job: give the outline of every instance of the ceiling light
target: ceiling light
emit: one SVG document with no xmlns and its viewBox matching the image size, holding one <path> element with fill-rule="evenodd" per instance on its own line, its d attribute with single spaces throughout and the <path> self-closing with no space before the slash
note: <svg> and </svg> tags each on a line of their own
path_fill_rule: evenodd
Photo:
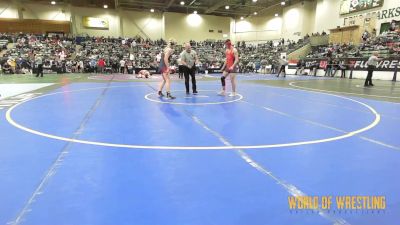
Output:
<svg viewBox="0 0 400 225">
<path fill-rule="evenodd" d="M 224 7 L 226 8 L 225 9 L 227 10 L 231 7 L 228 5 Z"/>
<path fill-rule="evenodd" d="M 51 4 L 54 5 L 57 3 L 55 1 L 51 1 Z"/>
<path fill-rule="evenodd" d="M 252 0 L 253 3 L 257 2 L 257 0 Z"/>
<path fill-rule="evenodd" d="M 244 19 L 243 15 L 242 17 L 240 17 L 241 20 L 245 20 Z"/>
<path fill-rule="evenodd" d="M 256 15 L 259 13 L 255 12 L 252 14 Z"/>
<path fill-rule="evenodd" d="M 199 12 L 195 11 L 194 10 L 193 14 L 197 14 Z"/>
<path fill-rule="evenodd" d="M 280 15 L 276 13 L 275 16 L 276 17 L 278 17 Z"/>
<path fill-rule="evenodd" d="M 106 5 L 102 6 L 106 9 L 108 8 L 108 5 L 104 4 Z"/>
<path fill-rule="evenodd" d="M 185 3 L 186 2 L 182 1 L 181 0 L 180 5 L 185 5 Z"/>
<path fill-rule="evenodd" d="M 154 13 L 155 10 L 154 9 L 150 9 L 150 12 Z"/>
<path fill-rule="evenodd" d="M 283 6 L 286 4 L 283 0 L 281 3 L 282 7 Z"/>
</svg>

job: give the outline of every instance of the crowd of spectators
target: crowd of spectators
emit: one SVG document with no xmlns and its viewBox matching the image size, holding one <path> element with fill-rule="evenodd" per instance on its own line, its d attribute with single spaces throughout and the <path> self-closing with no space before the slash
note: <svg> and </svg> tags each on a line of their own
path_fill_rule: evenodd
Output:
<svg viewBox="0 0 400 225">
<path fill-rule="evenodd" d="M 4 72 L 23 74 L 24 73 L 33 73 L 35 68 L 36 58 L 41 57 L 43 60 L 43 68 L 45 73 L 66 73 L 71 72 L 104 73 L 128 73 L 133 74 L 136 69 L 138 73 L 142 69 L 156 70 L 161 59 L 161 53 L 167 42 L 162 39 L 157 40 L 143 39 L 142 37 L 128 38 L 94 37 L 88 37 L 58 36 L 23 34 L 19 34 L 0 34 L 0 40 L 5 40 L 9 43 L 13 43 L 13 47 L 6 50 L 0 62 Z M 281 53 L 289 53 L 305 44 L 307 40 L 302 38 L 297 42 L 281 39 L 282 40 L 268 41 L 261 43 L 247 43 L 243 41 L 237 43 L 236 46 L 240 54 L 240 62 L 239 67 L 241 72 L 250 72 L 258 70 L 262 64 L 272 64 L 277 61 Z M 198 42 L 191 40 L 190 42 L 192 46 L 198 53 L 201 64 L 198 66 L 199 72 L 204 72 L 210 69 L 220 69 L 225 58 L 224 53 L 224 40 L 209 40 Z M 182 46 L 177 45 L 172 60 L 171 64 L 178 69 L 179 61 L 179 54 L 182 50 Z"/>
<path fill-rule="evenodd" d="M 324 46 L 313 47 L 311 52 L 303 59 L 299 61 L 296 67 L 298 71 L 304 70 L 306 64 L 304 60 L 308 60 L 308 67 L 313 67 L 318 68 L 319 64 L 318 60 L 326 60 L 327 64 L 325 68 L 325 76 L 334 76 L 339 69 L 342 73 L 341 77 L 344 77 L 344 71 L 350 67 L 349 61 L 356 58 L 369 58 L 373 53 L 377 53 L 381 58 L 396 58 L 400 56 L 400 29 L 393 29 L 376 36 L 376 31 L 375 29 L 370 33 L 367 31 L 363 32 L 361 43 L 357 45 L 351 43 L 335 44 L 331 44 Z"/>
<path fill-rule="evenodd" d="M 400 37 L 399 33 L 395 32 L 386 32 L 378 36 L 369 36 L 363 40 L 363 41 L 360 45 L 356 45 L 351 43 L 335 44 L 330 44 L 326 46 L 322 46 L 314 47 L 310 53 L 305 58 L 345 58 L 366 57 L 370 56 L 372 52 L 379 52 L 380 56 L 385 57 L 395 57 L 400 55 Z"/>
<path fill-rule="evenodd" d="M 2 72 L 22 74 L 27 73 L 33 73 L 36 63 L 36 58 L 42 58 L 44 73 L 67 73 L 71 72 L 90 73 L 127 73 L 132 74 L 144 69 L 155 72 L 161 59 L 161 54 L 167 42 L 162 39 L 157 40 L 143 39 L 142 37 L 128 38 L 94 37 L 81 37 L 50 35 L 21 34 L 0 34 L 0 68 Z M 337 66 L 346 58 L 367 57 L 378 50 L 380 57 L 395 57 L 400 55 L 400 36 L 398 30 L 393 30 L 377 36 L 373 33 L 364 32 L 362 36 L 362 43 L 358 45 L 350 43 L 313 47 L 311 53 L 306 56 L 305 60 L 320 59 L 328 59 L 328 63 Z M 279 67 L 282 53 L 288 54 L 310 42 L 308 33 L 304 38 L 300 39 L 296 42 L 283 39 L 252 43 L 242 41 L 235 43 L 240 55 L 239 71 L 244 73 L 257 71 L 263 67 L 270 66 L 272 71 Z M 197 65 L 199 72 L 205 72 L 211 70 L 218 70 L 222 65 L 225 58 L 223 40 L 215 40 L 195 41 L 191 40 L 190 43 L 197 52 L 201 63 Z M 177 71 L 179 64 L 179 54 L 182 50 L 182 46 L 177 45 L 171 61 L 172 71 Z M 312 36 L 327 35 L 323 32 L 310 35 Z M 12 43 L 12 48 L 7 49 L 8 44 Z"/>
</svg>

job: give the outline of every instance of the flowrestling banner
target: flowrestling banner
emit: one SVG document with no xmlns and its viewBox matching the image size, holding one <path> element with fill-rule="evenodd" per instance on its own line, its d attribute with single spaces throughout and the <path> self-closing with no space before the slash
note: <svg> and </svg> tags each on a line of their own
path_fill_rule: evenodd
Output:
<svg viewBox="0 0 400 225">
<path fill-rule="evenodd" d="M 368 65 L 367 64 L 368 58 L 344 58 L 340 59 L 336 59 L 332 66 L 337 66 L 339 62 L 344 60 L 344 64 L 347 64 L 346 69 L 361 70 L 367 70 Z M 396 69 L 400 71 L 400 58 L 385 58 L 387 59 L 382 59 L 378 63 L 376 70 L 379 71 L 395 71 Z M 306 66 L 306 68 L 312 68 L 317 67 L 320 69 L 325 69 L 328 65 L 328 59 L 313 59 L 309 58 L 311 59 L 304 59 Z M 297 60 L 291 60 L 290 63 L 291 67 L 296 67 L 295 65 L 297 64 Z"/>
</svg>

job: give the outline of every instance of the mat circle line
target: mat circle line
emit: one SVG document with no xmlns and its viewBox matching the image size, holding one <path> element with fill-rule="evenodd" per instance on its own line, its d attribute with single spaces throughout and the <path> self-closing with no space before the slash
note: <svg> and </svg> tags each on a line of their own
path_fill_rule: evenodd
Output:
<svg viewBox="0 0 400 225">
<path fill-rule="evenodd" d="M 156 95 L 158 94 L 156 93 L 150 93 L 146 95 L 145 94 L 144 98 L 149 101 L 163 104 L 182 105 L 193 105 L 191 106 L 200 105 L 215 105 L 231 103 L 239 101 L 243 99 L 243 97 L 242 95 L 237 93 L 236 95 L 240 97 L 239 98 L 227 101 L 213 102 L 196 103 L 192 103 L 176 102 L 176 98 L 175 100 L 167 101 L 169 102 L 154 99 L 149 96 Z M 215 90 L 199 90 L 199 92 L 215 92 Z M 185 92 L 183 91 L 172 91 L 172 93 L 175 92 Z"/>
<path fill-rule="evenodd" d="M 383 98 L 398 99 L 400 99 L 400 97 L 391 96 L 373 95 L 365 94 L 350 92 L 346 92 L 334 91 L 322 89 L 311 88 L 297 85 L 294 84 L 308 82 L 310 81 L 295 81 L 289 83 L 289 86 L 293 87 L 296 89 L 300 89 L 305 90 L 322 93 L 323 91 L 324 93 L 322 94 L 328 94 L 336 96 L 338 95 L 330 94 L 331 93 L 340 94 L 344 94 L 362 96 L 366 96 Z"/>
<path fill-rule="evenodd" d="M 36 135 L 52 139 L 69 142 L 83 144 L 107 147 L 134 149 L 148 149 L 171 150 L 221 150 L 254 149 L 275 148 L 299 146 L 323 143 L 345 139 L 364 132 L 376 126 L 380 122 L 381 116 L 374 108 L 362 102 L 349 98 L 332 94 L 324 93 L 318 93 L 321 94 L 333 96 L 357 103 L 367 108 L 375 117 L 374 121 L 365 127 L 335 137 L 305 141 L 285 143 L 276 144 L 254 145 L 221 146 L 174 146 L 140 145 L 118 144 L 114 143 L 91 141 L 64 137 L 51 134 L 45 133 L 29 128 L 18 123 L 13 119 L 12 114 L 14 110 L 23 104 L 33 100 L 53 95 L 72 92 L 79 92 L 83 91 L 108 88 L 106 87 L 101 87 L 97 88 L 92 88 L 69 91 L 58 92 L 47 94 L 26 100 L 13 106 L 6 111 L 6 120 L 13 126 L 26 132 Z M 125 86 L 116 86 L 110 88 L 125 87 L 129 87 L 129 85 Z M 317 93 L 312 91 L 310 92 Z"/>
</svg>

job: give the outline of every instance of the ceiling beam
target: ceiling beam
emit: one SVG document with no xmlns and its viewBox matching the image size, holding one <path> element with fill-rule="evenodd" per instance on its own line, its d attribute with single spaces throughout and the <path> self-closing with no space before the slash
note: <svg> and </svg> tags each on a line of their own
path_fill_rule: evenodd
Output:
<svg viewBox="0 0 400 225">
<path fill-rule="evenodd" d="M 281 0 L 277 0 L 277 2 L 276 0 L 274 4 L 272 1 L 272 4 L 267 7 L 263 7 L 263 9 L 259 10 L 258 13 L 259 15 L 264 13 L 268 11 L 268 10 L 272 10 L 275 6 L 276 7 L 281 10 L 278 11 L 282 10 L 283 6 L 282 8 L 280 1 L 281 3 Z"/>
<path fill-rule="evenodd" d="M 136 1 L 119 1 L 119 5 L 121 6 L 122 5 L 133 5 L 139 8 L 141 8 L 137 6 L 141 6 L 150 7 L 152 6 L 157 7 L 165 7 L 165 4 L 163 3 L 150 2 Z"/>
<path fill-rule="evenodd" d="M 219 11 L 217 10 L 212 12 L 215 14 L 225 15 L 223 14 L 225 14 L 229 16 L 242 16 L 249 15 L 250 13 L 231 11 L 232 12 L 223 11 Z"/>
<path fill-rule="evenodd" d="M 198 0 L 194 0 L 188 5 L 190 6 L 196 2 Z"/>
<path fill-rule="evenodd" d="M 173 4 L 175 0 L 169 0 L 167 6 L 166 4 L 166 8 L 167 10 L 170 6 L 171 8 L 172 3 Z"/>
<path fill-rule="evenodd" d="M 134 1 L 119 1 L 119 7 L 139 8 L 141 7 L 139 6 L 144 6 L 145 8 L 149 8 L 151 7 L 159 9 L 165 9 L 165 7 L 166 7 L 164 3 L 159 3 L 145 2 L 141 2 L 133 0 Z M 205 6 L 201 6 L 189 5 L 183 7 L 179 4 L 174 4 L 169 7 L 170 8 L 179 8 L 185 9 L 187 8 L 192 9 L 196 9 L 205 10 L 209 8 Z"/>
<path fill-rule="evenodd" d="M 257 5 L 252 5 L 248 4 L 244 5 L 240 4 L 230 4 L 230 6 L 235 6 L 243 8 L 254 8 L 263 9 L 268 8 L 268 7 Z"/>
<path fill-rule="evenodd" d="M 206 13 L 211 13 L 218 9 L 228 3 L 227 2 L 226 0 L 221 0 L 219 1 L 218 1 L 213 5 L 208 8 L 205 12 Z"/>
</svg>

